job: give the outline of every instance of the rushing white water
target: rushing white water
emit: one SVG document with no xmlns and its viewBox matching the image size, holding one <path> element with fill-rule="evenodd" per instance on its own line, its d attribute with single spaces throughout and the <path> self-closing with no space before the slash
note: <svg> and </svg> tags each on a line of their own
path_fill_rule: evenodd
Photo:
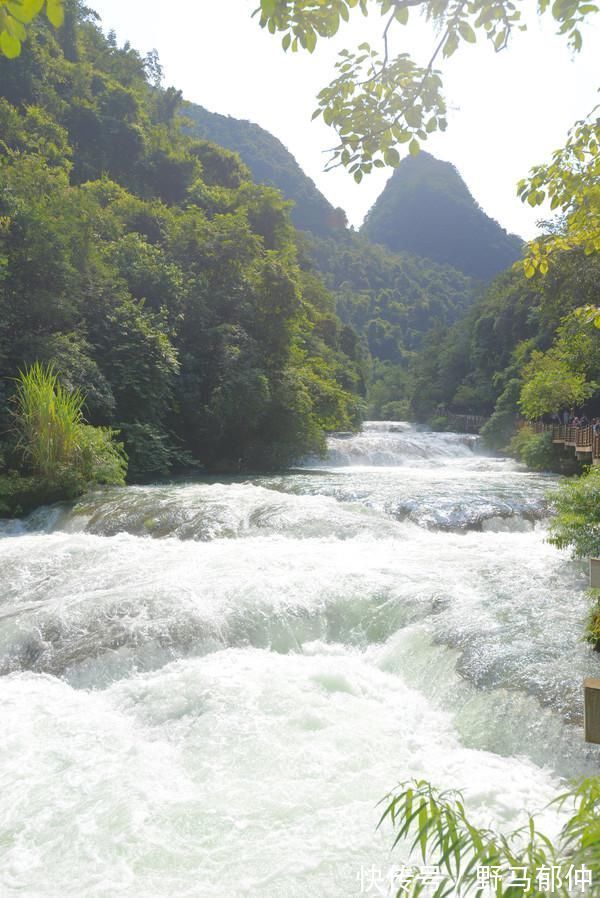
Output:
<svg viewBox="0 0 600 898">
<path fill-rule="evenodd" d="M 3 738 L 0 742 L 0 894 L 45 898 L 64 896 L 339 898 L 358 895 L 360 865 L 386 867 L 404 858 L 389 855 L 390 830 L 377 831 L 378 802 L 397 782 L 416 776 L 463 789 L 475 820 L 509 827 L 553 797 L 562 778 L 597 769 L 599 752 L 582 744 L 580 686 L 584 675 L 600 675 L 600 659 L 580 641 L 585 613 L 585 570 L 544 542 L 545 495 L 553 481 L 480 453 L 474 437 L 425 434 L 400 424 L 368 424 L 362 435 L 333 437 L 329 458 L 283 476 L 98 491 L 71 507 L 46 510 L 0 529 L 0 698 Z M 552 813 L 544 812 L 550 832 L 559 825 Z"/>
</svg>

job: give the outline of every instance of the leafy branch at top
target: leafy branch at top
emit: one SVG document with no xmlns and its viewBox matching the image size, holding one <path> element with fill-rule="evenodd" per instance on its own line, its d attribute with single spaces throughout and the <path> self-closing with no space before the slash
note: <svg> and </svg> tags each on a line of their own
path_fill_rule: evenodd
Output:
<svg viewBox="0 0 600 898">
<path fill-rule="evenodd" d="M 21 52 L 22 43 L 27 37 L 27 26 L 39 15 L 45 11 L 46 16 L 53 26 L 57 28 L 62 25 L 64 17 L 64 9 L 63 0 L 0 0 L 0 54 L 10 58 L 16 58 Z"/>
<path fill-rule="evenodd" d="M 380 51 L 363 42 L 355 51 L 343 49 L 336 64 L 337 76 L 319 94 L 314 117 L 320 116 L 337 132 L 338 144 L 332 148 L 328 168 L 343 166 L 359 181 L 377 167 L 398 165 L 400 158 L 396 145 L 407 143 L 411 153 L 416 154 L 429 135 L 446 127 L 446 110 L 441 73 L 435 66 L 438 57 L 449 58 L 465 43 L 474 44 L 479 33 L 490 41 L 496 52 L 507 47 L 515 27 L 526 30 L 521 18 L 525 0 L 348 0 L 262 0 L 256 13 L 262 27 L 281 35 L 283 50 L 314 52 L 320 39 L 333 37 L 355 12 L 367 16 L 372 13 L 385 17 Z M 411 9 L 416 10 L 435 26 L 438 37 L 428 63 L 420 66 L 406 51 L 393 56 L 389 47 L 393 26 L 408 26 Z M 581 24 L 598 9 L 593 3 L 575 0 L 538 0 L 537 13 L 551 15 L 575 52 L 582 47 Z"/>
<path fill-rule="evenodd" d="M 518 186 L 518 192 L 523 201 L 535 207 L 549 199 L 551 209 L 562 213 L 564 217 L 563 226 L 555 233 L 550 233 L 530 245 L 528 256 L 524 263 L 526 277 L 532 278 L 536 273 L 544 274 L 548 271 L 549 257 L 553 252 L 580 249 L 587 255 L 600 251 L 600 105 L 585 119 L 577 122 L 571 131 L 565 146 L 555 151 L 551 163 L 534 167 L 528 178 L 521 181 Z"/>
</svg>

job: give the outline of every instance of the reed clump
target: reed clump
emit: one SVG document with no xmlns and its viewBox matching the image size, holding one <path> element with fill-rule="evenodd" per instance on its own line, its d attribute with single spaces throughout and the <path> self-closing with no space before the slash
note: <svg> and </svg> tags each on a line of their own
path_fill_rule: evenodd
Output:
<svg viewBox="0 0 600 898">
<path fill-rule="evenodd" d="M 86 397 L 79 389 L 68 390 L 62 385 L 54 367 L 36 362 L 20 373 L 16 383 L 15 414 L 18 444 L 26 470 L 45 484 L 61 485 L 67 494 L 78 494 L 88 486 L 99 483 L 124 484 L 127 468 L 126 457 L 121 444 L 116 441 L 116 432 L 109 428 L 89 426 L 85 421 L 83 411 Z"/>
</svg>

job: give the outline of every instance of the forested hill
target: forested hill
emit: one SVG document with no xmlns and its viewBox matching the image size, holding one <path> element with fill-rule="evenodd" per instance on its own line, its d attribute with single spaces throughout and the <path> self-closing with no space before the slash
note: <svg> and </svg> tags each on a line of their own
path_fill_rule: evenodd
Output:
<svg viewBox="0 0 600 898">
<path fill-rule="evenodd" d="M 285 198 L 294 202 L 291 214 L 294 225 L 299 229 L 309 231 L 318 236 L 328 236 L 346 227 L 346 217 L 343 210 L 334 208 L 321 193 L 310 178 L 304 173 L 294 157 L 276 137 L 252 122 L 210 112 L 201 106 L 186 102 L 183 111 L 186 117 L 193 123 L 192 131 L 195 136 L 204 138 L 236 152 L 251 171 L 255 181 L 278 188 Z"/>
<path fill-rule="evenodd" d="M 325 430 L 353 428 L 360 420 L 362 374 L 356 337 L 335 315 L 333 297 L 312 273 L 299 266 L 297 236 L 279 192 L 253 182 L 248 170 L 232 152 L 182 133 L 177 90 L 161 90 L 154 57 L 141 57 L 128 43 L 119 48 L 114 35 L 104 36 L 93 12 L 70 0 L 64 27 L 56 32 L 40 17 L 17 59 L 0 58 L 0 476 L 18 469 L 29 476 L 31 466 L 13 432 L 15 377 L 34 363 L 51 365 L 68 391 L 75 387 L 85 395 L 88 423 L 115 428 L 129 455 L 129 477 L 143 481 L 194 465 L 232 468 L 281 466 L 323 446 Z"/>
<path fill-rule="evenodd" d="M 396 252 L 406 251 L 437 262 L 451 265 L 470 276 L 488 280 L 507 268 L 521 256 L 523 241 L 519 237 L 509 234 L 483 211 L 474 199 L 456 168 L 449 163 L 438 160 L 426 152 L 420 152 L 417 156 L 404 159 L 369 213 L 361 231 L 363 236 Z"/>
<path fill-rule="evenodd" d="M 193 136 L 211 139 L 236 152 L 249 167 L 255 180 L 277 187 L 286 199 L 293 201 L 292 218 L 297 226 L 306 232 L 304 246 L 308 267 L 316 267 L 336 299 L 336 309 L 343 322 L 357 331 L 372 360 L 369 414 L 404 414 L 397 406 L 388 405 L 404 395 L 407 366 L 428 332 L 435 327 L 447 328 L 461 318 L 480 292 L 479 284 L 452 264 L 443 264 L 406 252 L 394 252 L 373 242 L 363 233 L 356 233 L 346 227 L 344 212 L 333 208 L 304 173 L 293 156 L 279 140 L 256 124 L 208 112 L 200 106 L 186 103 L 182 112 L 193 125 L 187 127 Z"/>
</svg>

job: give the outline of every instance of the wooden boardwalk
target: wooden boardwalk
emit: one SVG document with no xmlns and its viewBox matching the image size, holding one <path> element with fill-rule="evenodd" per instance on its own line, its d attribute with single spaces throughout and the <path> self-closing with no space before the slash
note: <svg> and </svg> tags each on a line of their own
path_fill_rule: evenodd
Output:
<svg viewBox="0 0 600 898">
<path fill-rule="evenodd" d="M 600 463 L 600 434 L 594 434 L 592 425 L 581 427 L 570 425 L 544 424 L 539 422 L 532 425 L 535 432 L 552 432 L 553 443 L 573 449 L 579 460 L 596 465 Z"/>
<path fill-rule="evenodd" d="M 482 416 L 447 413 L 448 426 L 451 431 L 462 433 L 479 434 L 482 428 L 487 422 L 489 418 Z"/>
</svg>

